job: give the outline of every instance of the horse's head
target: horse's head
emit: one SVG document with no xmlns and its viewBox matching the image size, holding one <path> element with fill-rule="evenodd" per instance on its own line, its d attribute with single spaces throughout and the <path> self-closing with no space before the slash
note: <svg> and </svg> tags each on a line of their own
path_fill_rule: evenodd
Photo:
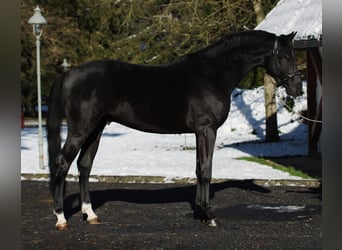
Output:
<svg viewBox="0 0 342 250">
<path fill-rule="evenodd" d="M 301 94 L 302 87 L 302 83 L 299 72 L 297 69 L 294 52 L 292 45 L 292 41 L 296 34 L 296 32 L 293 32 L 287 35 L 283 35 L 276 37 L 274 44 L 273 50 L 271 55 L 266 58 L 265 63 L 265 67 L 269 74 L 276 79 L 278 85 L 284 86 L 286 90 L 287 94 L 295 97 Z"/>
</svg>

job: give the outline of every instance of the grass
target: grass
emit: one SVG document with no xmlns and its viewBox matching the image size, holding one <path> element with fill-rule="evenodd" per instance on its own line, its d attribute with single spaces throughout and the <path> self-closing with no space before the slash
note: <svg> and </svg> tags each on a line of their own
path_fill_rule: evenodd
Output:
<svg viewBox="0 0 342 250">
<path fill-rule="evenodd" d="M 196 146 L 182 146 L 182 148 L 181 146 L 182 150 L 196 150 Z"/>
<path fill-rule="evenodd" d="M 254 157 L 252 156 L 250 157 L 240 157 L 236 159 L 240 160 L 244 160 L 257 163 L 259 164 L 266 165 L 278 170 L 289 173 L 290 175 L 299 177 L 307 179 L 311 179 L 314 178 L 304 173 L 300 170 L 295 169 L 293 166 L 285 166 L 274 162 L 270 160 L 258 157 Z"/>
</svg>

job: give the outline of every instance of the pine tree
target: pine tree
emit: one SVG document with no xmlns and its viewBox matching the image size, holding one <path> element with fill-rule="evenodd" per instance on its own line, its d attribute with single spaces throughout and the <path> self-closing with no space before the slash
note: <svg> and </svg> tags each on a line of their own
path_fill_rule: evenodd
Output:
<svg viewBox="0 0 342 250">
<path fill-rule="evenodd" d="M 42 99 L 47 101 L 50 87 L 58 73 L 62 71 L 61 64 L 64 57 L 74 67 L 88 61 L 107 58 L 142 64 L 162 64 L 169 63 L 184 55 L 198 50 L 218 40 L 222 36 L 230 33 L 248 29 L 253 29 L 256 25 L 256 15 L 251 1 L 235 0 L 143 0 L 75 0 L 71 1 L 67 0 L 52 1 L 48 0 L 37 1 L 48 22 L 43 28 L 41 44 Z M 27 111 L 32 111 L 36 101 L 35 44 L 31 26 L 26 23 L 32 14 L 37 2 L 33 0 L 21 0 L 21 9 L 22 59 L 21 66 L 22 104 Z M 259 73 L 251 73 L 241 86 L 246 87 L 252 87 L 262 84 Z M 270 7 L 276 0 L 263 1 L 265 10 Z"/>
</svg>

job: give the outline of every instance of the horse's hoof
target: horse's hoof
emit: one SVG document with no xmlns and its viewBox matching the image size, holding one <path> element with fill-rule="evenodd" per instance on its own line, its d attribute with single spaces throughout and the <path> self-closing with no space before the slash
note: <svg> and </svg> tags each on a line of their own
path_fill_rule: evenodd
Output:
<svg viewBox="0 0 342 250">
<path fill-rule="evenodd" d="M 93 225 L 97 224 L 101 224 L 98 218 L 96 217 L 88 220 L 87 219 L 87 223 Z"/>
<path fill-rule="evenodd" d="M 63 222 L 65 223 L 57 224 L 56 225 L 56 229 L 60 231 L 64 231 L 69 229 L 67 222 Z"/>
<path fill-rule="evenodd" d="M 212 227 L 216 227 L 220 226 L 218 224 L 218 220 L 215 218 L 211 218 L 213 219 L 208 219 L 203 222 L 208 226 Z"/>
</svg>

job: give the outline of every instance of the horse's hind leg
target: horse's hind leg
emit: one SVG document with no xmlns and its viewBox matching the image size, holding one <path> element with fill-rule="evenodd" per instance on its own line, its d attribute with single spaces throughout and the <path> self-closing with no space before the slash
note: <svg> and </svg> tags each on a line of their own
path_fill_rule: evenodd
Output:
<svg viewBox="0 0 342 250">
<path fill-rule="evenodd" d="M 81 202 L 81 209 L 83 214 L 87 216 L 87 222 L 90 224 L 100 224 L 97 216 L 94 212 L 92 208 L 89 190 L 89 180 L 90 172 L 92 167 L 93 161 L 97 151 L 101 135 L 105 125 L 105 122 L 97 127 L 90 135 L 82 147 L 80 155 L 77 162 L 79 173 L 79 179 Z"/>
<path fill-rule="evenodd" d="M 61 154 L 57 158 L 57 162 L 58 166 L 56 171 L 55 182 L 56 188 L 55 186 L 54 199 L 54 213 L 57 217 L 56 229 L 63 230 L 67 229 L 67 222 L 64 215 L 63 206 L 63 202 L 65 190 L 65 179 L 71 164 L 77 155 L 84 141 L 85 136 L 74 135 L 69 132 Z"/>
<path fill-rule="evenodd" d="M 209 127 L 205 127 L 196 132 L 196 144 L 197 160 L 196 169 L 197 181 L 196 202 L 204 216 L 204 221 L 207 225 L 212 226 L 218 226 L 217 221 L 212 211 L 210 204 L 210 190 L 209 192 L 211 178 L 212 174 L 212 162 L 215 144 L 216 136 L 216 130 Z"/>
</svg>

